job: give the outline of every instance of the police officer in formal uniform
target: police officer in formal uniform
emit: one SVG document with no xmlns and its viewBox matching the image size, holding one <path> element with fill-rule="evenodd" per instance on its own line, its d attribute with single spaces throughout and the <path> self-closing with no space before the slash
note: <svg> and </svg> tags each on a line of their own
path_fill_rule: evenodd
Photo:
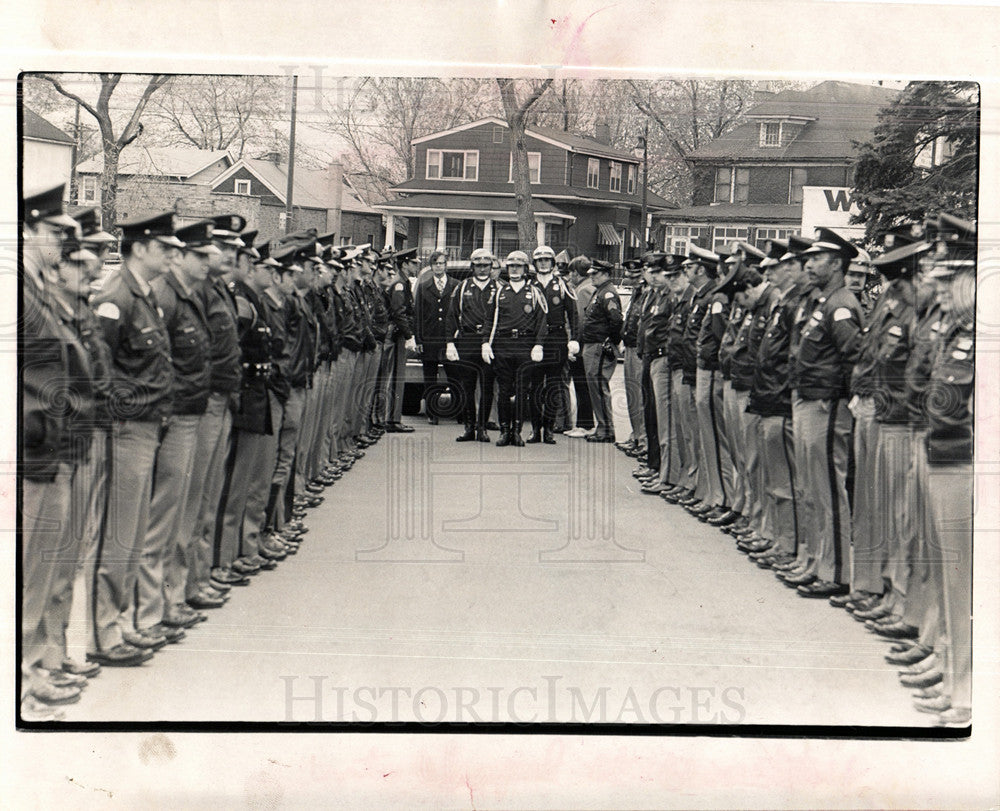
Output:
<svg viewBox="0 0 1000 811">
<path fill-rule="evenodd" d="M 63 717 L 50 706 L 79 701 L 81 684 L 53 682 L 52 674 L 41 667 L 46 651 L 45 617 L 56 569 L 48 555 L 61 548 L 69 519 L 75 433 L 65 406 L 74 377 L 90 370 L 79 366 L 87 354 L 78 337 L 57 314 L 56 269 L 62 258 L 66 229 L 76 229 L 76 223 L 62 212 L 63 184 L 25 194 L 22 213 L 23 259 L 23 318 L 19 325 L 25 361 L 22 368 L 21 439 L 19 470 L 22 527 L 21 660 L 22 687 L 20 711 L 24 720 L 52 720 Z"/>
<path fill-rule="evenodd" d="M 459 413 L 463 415 L 465 431 L 455 441 L 489 441 L 486 427 L 492 403 L 494 372 L 492 364 L 484 362 L 483 345 L 488 343 L 499 285 L 492 277 L 493 256 L 486 248 L 473 250 L 470 259 L 470 266 L 473 275 L 456 286 L 452 292 L 446 317 L 446 337 L 445 358 L 453 365 L 452 372 L 456 385 L 453 391 L 458 400 Z M 478 407 L 476 401 L 477 387 L 480 392 Z"/>
<path fill-rule="evenodd" d="M 506 258 L 505 265 L 508 275 L 508 281 L 499 286 L 488 321 L 489 325 L 488 337 L 482 342 L 481 353 L 483 363 L 495 365 L 498 394 L 497 406 L 501 435 L 497 441 L 498 446 L 524 446 L 521 435 L 523 419 L 535 394 L 533 384 L 535 378 L 533 366 L 542 362 L 544 355 L 543 341 L 546 334 L 546 299 L 540 289 L 525 277 L 529 263 L 527 254 L 522 251 L 513 251 Z"/>
<path fill-rule="evenodd" d="M 372 443 L 384 432 L 382 424 L 384 404 L 376 395 L 380 388 L 380 382 L 386 375 L 382 364 L 385 346 L 390 324 L 387 303 L 381 286 L 374 278 L 376 265 L 381 257 L 378 252 L 367 245 L 362 247 L 362 251 L 358 258 L 361 271 L 360 276 L 360 287 L 366 309 L 369 315 L 371 330 L 375 344 L 366 372 L 361 404 L 362 422 L 361 431 L 368 445 Z"/>
<path fill-rule="evenodd" d="M 795 399 L 794 430 L 803 443 L 803 478 L 813 501 L 813 534 L 807 537 L 813 561 L 800 572 L 787 574 L 785 583 L 796 587 L 803 597 L 827 597 L 847 593 L 851 519 L 846 487 L 847 468 L 852 421 L 847 402 L 850 371 L 857 357 L 861 326 L 861 308 L 853 294 L 844 287 L 843 274 L 858 248 L 832 230 L 820 227 L 818 240 L 804 252 L 807 278 L 813 289 L 812 311 L 802 329 L 798 351 L 793 360 L 791 376 Z"/>
<path fill-rule="evenodd" d="M 178 230 L 177 236 L 185 245 L 177 262 L 151 284 L 170 337 L 174 374 L 173 411 L 162 434 L 154 475 L 149 524 L 139 569 L 134 608 L 135 628 L 126 632 L 125 640 L 138 647 L 158 647 L 168 641 L 175 642 L 184 637 L 184 629 L 206 618 L 186 603 L 187 559 L 194 521 L 186 514 L 192 482 L 202 483 L 204 473 L 194 470 L 198 427 L 209 400 L 211 375 L 210 331 L 199 286 L 207 280 L 209 258 L 220 250 L 211 244 L 212 220 L 204 220 Z M 202 607 L 213 608 L 223 604 L 221 593 L 207 590 L 194 598 Z"/>
<path fill-rule="evenodd" d="M 807 292 L 801 253 L 812 241 L 790 236 L 787 246 L 775 240 L 771 245 L 782 254 L 776 258 L 770 251 L 762 266 L 775 292 L 770 308 L 765 312 L 766 326 L 758 347 L 747 405 L 748 419 L 747 434 L 754 424 L 759 425 L 761 507 L 748 512 L 746 525 L 731 532 L 760 568 L 772 568 L 778 571 L 795 566 L 801 539 L 801 514 L 796 485 L 797 476 L 792 413 L 792 394 L 789 376 L 792 338 L 796 315 Z"/>
<path fill-rule="evenodd" d="M 391 324 L 390 328 L 392 361 L 390 369 L 386 394 L 387 406 L 386 431 L 393 433 L 411 433 L 414 429 L 402 422 L 402 413 L 406 363 L 408 354 L 415 351 L 417 345 L 414 335 L 414 302 L 411 281 L 420 268 L 416 256 L 417 248 L 392 254 L 387 261 L 394 262 L 396 271 L 391 275 L 387 283 L 387 298 Z"/>
<path fill-rule="evenodd" d="M 357 455 L 364 452 L 352 450 L 350 435 L 351 411 L 349 398 L 359 356 L 362 351 L 364 339 L 364 327 L 355 298 L 350 291 L 352 273 L 350 269 L 351 262 L 347 252 L 336 249 L 331 255 L 330 263 L 333 274 L 332 301 L 340 342 L 340 353 L 333 371 L 333 383 L 334 395 L 331 407 L 333 416 L 330 425 L 330 460 L 340 472 L 350 468 Z"/>
<path fill-rule="evenodd" d="M 623 318 L 620 300 L 611 279 L 612 266 L 599 260 L 594 260 L 587 274 L 594 283 L 593 295 L 584 313 L 581 329 L 582 353 L 590 398 L 596 424 L 595 433 L 587 438 L 588 442 L 614 442 L 614 429 L 609 381 L 614 371 L 616 362 L 616 346 L 620 342 Z"/>
<path fill-rule="evenodd" d="M 163 430 L 172 412 L 175 386 L 170 337 L 151 283 L 169 269 L 182 244 L 175 236 L 174 215 L 167 213 L 121 224 L 123 265 L 109 275 L 93 302 L 112 359 L 109 410 L 112 421 L 108 479 L 106 531 L 97 543 L 92 573 L 91 623 L 87 659 L 106 665 L 137 665 L 146 658 L 141 649 L 127 643 L 125 635 L 137 638 L 131 613 L 140 560 L 149 527 L 150 503 L 156 457 Z"/>
<path fill-rule="evenodd" d="M 717 506 L 713 500 L 716 494 L 709 479 L 708 466 L 716 464 L 715 452 L 711 452 L 712 461 L 708 460 L 709 450 L 703 442 L 701 423 L 697 406 L 698 340 L 705 317 L 709 312 L 709 299 L 717 281 L 719 255 L 693 244 L 689 247 L 688 258 L 684 265 L 689 284 L 694 288 L 687 311 L 679 344 L 683 374 L 679 388 L 680 412 L 685 438 L 688 443 L 688 456 L 694 490 L 693 495 L 677 502 L 696 513 L 705 514 Z M 705 398 L 705 383 L 712 378 L 703 374 L 703 410 L 707 411 L 708 402 Z"/>
<path fill-rule="evenodd" d="M 368 419 L 374 384 L 374 377 L 378 367 L 376 352 L 379 346 L 373 331 L 373 316 L 367 284 L 371 264 L 361 258 L 367 248 L 353 247 L 343 256 L 349 263 L 351 278 L 348 293 L 354 300 L 355 310 L 362 324 L 362 349 L 359 353 L 351 383 L 349 430 L 352 446 L 361 450 L 372 444 L 372 440 L 364 435 L 368 429 Z"/>
<path fill-rule="evenodd" d="M 643 362 L 649 379 L 649 400 L 655 411 L 655 419 L 647 424 L 656 428 L 656 433 L 648 435 L 650 474 L 642 482 L 642 493 L 658 495 L 675 488 L 676 480 L 670 477 L 679 473 L 670 468 L 675 429 L 675 415 L 669 352 L 670 328 L 675 305 L 675 298 L 672 281 L 679 277 L 685 257 L 675 254 L 655 254 L 647 260 L 647 274 L 650 286 L 644 305 L 644 314 L 641 321 L 642 331 Z"/>
<path fill-rule="evenodd" d="M 570 354 L 574 357 L 580 352 L 578 337 L 578 315 L 575 303 L 575 294 L 562 279 L 554 274 L 555 254 L 549 246 L 540 246 L 532 253 L 536 274 L 534 282 L 545 301 L 546 323 L 542 362 L 531 367 L 533 396 L 530 401 L 532 425 L 532 432 L 527 443 L 555 444 L 553 429 L 558 419 L 565 420 L 565 405 L 563 372 Z"/>
<path fill-rule="evenodd" d="M 615 444 L 622 450 L 634 450 L 639 447 L 645 453 L 647 442 L 644 417 L 642 383 L 642 358 L 638 347 L 639 341 L 639 325 L 648 288 L 644 278 L 644 262 L 642 258 L 626 260 L 623 264 L 624 270 L 623 285 L 631 289 L 628 308 L 625 312 L 622 333 L 622 342 L 624 346 L 624 364 L 623 368 L 626 399 L 630 425 L 630 434 L 628 440 Z"/>
</svg>

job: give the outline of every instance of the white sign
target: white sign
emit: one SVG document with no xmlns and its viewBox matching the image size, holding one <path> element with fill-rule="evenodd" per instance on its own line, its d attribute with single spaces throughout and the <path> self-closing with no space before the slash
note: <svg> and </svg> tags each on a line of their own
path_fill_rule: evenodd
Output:
<svg viewBox="0 0 1000 811">
<path fill-rule="evenodd" d="M 850 225 L 851 216 L 859 213 L 859 209 L 853 201 L 853 190 L 845 187 L 833 187 L 803 186 L 802 221 L 801 234 L 806 237 L 813 237 L 815 228 L 822 226 L 834 229 L 847 238 L 864 238 L 864 225 Z"/>
</svg>

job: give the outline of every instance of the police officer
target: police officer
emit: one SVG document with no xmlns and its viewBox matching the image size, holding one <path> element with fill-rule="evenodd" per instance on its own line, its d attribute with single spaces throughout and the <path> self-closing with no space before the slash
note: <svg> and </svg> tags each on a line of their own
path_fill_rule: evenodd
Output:
<svg viewBox="0 0 1000 811">
<path fill-rule="evenodd" d="M 447 340 L 445 351 L 446 360 L 453 365 L 452 372 L 456 385 L 453 391 L 457 397 L 459 411 L 464 417 L 464 432 L 455 440 L 488 442 L 487 423 L 491 407 L 494 376 L 492 365 L 484 361 L 483 345 L 488 344 L 499 284 L 492 278 L 493 256 L 487 249 L 480 248 L 473 251 L 470 257 L 471 278 L 466 278 L 453 289 L 447 313 L 445 333 Z M 480 392 L 478 407 L 476 401 L 477 387 Z"/>
<path fill-rule="evenodd" d="M 857 356 L 861 326 L 861 308 L 853 294 L 844 287 L 844 273 L 858 249 L 831 229 L 820 228 L 818 240 L 804 252 L 806 277 L 813 289 L 812 310 L 801 332 L 801 341 L 793 361 L 791 378 L 797 404 L 793 415 L 795 432 L 803 442 L 805 487 L 813 498 L 813 535 L 807 539 L 814 562 L 799 574 L 785 577 L 786 584 L 796 586 L 803 597 L 829 597 L 848 592 L 848 558 L 851 534 L 850 511 L 846 488 L 847 468 L 852 421 L 847 405 L 849 375 Z"/>
<path fill-rule="evenodd" d="M 93 302 L 112 359 L 109 413 L 112 420 L 107 497 L 107 525 L 95 551 L 92 575 L 91 623 L 87 659 L 105 665 L 139 665 L 148 657 L 139 649 L 127 643 L 125 634 L 135 637 L 133 618 L 129 614 L 138 574 L 139 561 L 149 526 L 149 509 L 155 463 L 162 430 L 173 409 L 174 375 L 169 336 L 151 282 L 167 271 L 183 244 L 175 236 L 174 215 L 168 213 L 121 223 L 123 264 L 109 275 Z"/>
<path fill-rule="evenodd" d="M 402 414 L 405 371 L 408 353 L 415 352 L 417 344 L 414 336 L 414 304 L 411 280 L 420 269 L 416 256 L 417 248 L 393 254 L 388 260 L 395 263 L 396 272 L 391 274 L 387 282 L 387 296 L 391 325 L 392 361 L 386 395 L 387 404 L 386 431 L 394 433 L 411 433 L 415 429 L 401 422 Z"/>
<path fill-rule="evenodd" d="M 420 275 L 414 288 L 414 330 L 417 347 L 422 360 L 424 386 L 423 395 L 425 413 L 430 424 L 438 424 L 437 403 L 445 388 L 437 383 L 438 369 L 445 360 L 445 351 L 448 340 L 446 321 L 452 294 L 459 283 L 447 274 L 447 258 L 443 252 L 435 251 L 430 258 L 431 272 Z M 459 390 L 453 389 L 452 398 L 457 398 Z"/>
<path fill-rule="evenodd" d="M 624 315 L 622 334 L 622 341 L 624 348 L 624 364 L 623 368 L 627 408 L 631 430 L 627 441 L 615 444 L 623 451 L 640 449 L 645 452 L 647 443 L 643 404 L 642 377 L 642 358 L 638 348 L 639 340 L 639 325 L 648 288 L 644 278 L 643 259 L 631 259 L 624 262 L 623 285 L 631 289 L 628 307 Z"/>
<path fill-rule="evenodd" d="M 563 374 L 569 355 L 576 357 L 580 350 L 578 339 L 578 315 L 575 303 L 575 294 L 562 279 L 554 274 L 555 254 L 549 246 L 540 246 L 532 253 L 536 274 L 534 281 L 545 301 L 546 323 L 542 362 L 531 367 L 533 376 L 531 406 L 532 432 L 527 443 L 556 444 L 552 430 L 559 419 L 565 420 L 565 404 Z"/>
<path fill-rule="evenodd" d="M 620 342 L 623 318 L 620 300 L 611 280 L 611 265 L 595 259 L 588 273 L 594 285 L 593 295 L 585 311 L 581 329 L 582 353 L 590 398 L 596 424 L 595 433 L 587 438 L 588 442 L 614 442 L 614 429 L 609 382 L 616 363 L 616 346 Z"/>
<path fill-rule="evenodd" d="M 488 335 L 481 345 L 481 354 L 484 364 L 495 364 L 498 393 L 497 408 L 501 433 L 497 446 L 524 446 L 521 431 L 524 416 L 534 395 L 533 383 L 535 379 L 533 365 L 542 362 L 544 355 L 542 342 L 546 332 L 546 304 L 544 294 L 525 277 L 529 262 L 527 254 L 522 251 L 513 251 L 506 258 L 505 265 L 509 281 L 500 285 L 495 296 Z"/>
<path fill-rule="evenodd" d="M 174 369 L 173 411 L 165 425 L 157 455 L 147 531 L 140 564 L 133 609 L 135 628 L 125 631 L 125 640 L 138 647 L 156 647 L 182 639 L 184 630 L 206 618 L 186 603 L 187 568 L 186 559 L 192 526 L 185 514 L 191 481 L 203 475 L 193 471 L 198 425 L 209 400 L 211 372 L 210 333 L 201 297 L 196 288 L 207 279 L 209 256 L 219 250 L 211 244 L 211 220 L 203 220 L 177 232 L 178 239 L 188 236 L 193 244 L 184 243 L 177 261 L 151 285 L 169 335 Z M 221 593 L 207 591 L 197 597 L 205 608 L 222 606 Z"/>
</svg>

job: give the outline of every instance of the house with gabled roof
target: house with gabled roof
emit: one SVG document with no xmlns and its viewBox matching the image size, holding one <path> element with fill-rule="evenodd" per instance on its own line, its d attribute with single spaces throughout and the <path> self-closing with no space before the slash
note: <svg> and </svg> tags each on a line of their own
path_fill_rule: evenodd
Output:
<svg viewBox="0 0 1000 811">
<path fill-rule="evenodd" d="M 510 130 L 505 120 L 493 116 L 413 139 L 414 176 L 391 188 L 397 198 L 374 206 L 392 218 L 405 217 L 409 220 L 408 246 L 416 246 L 422 259 L 435 250 L 444 250 L 452 261 L 465 260 L 475 248 L 486 247 L 500 257 L 519 247 L 513 186 Z M 642 240 L 640 159 L 599 139 L 541 127 L 528 127 L 526 134 L 537 243 L 617 263 L 639 252 Z M 647 210 L 657 212 L 670 204 L 650 191 Z"/>
<path fill-rule="evenodd" d="M 851 166 L 856 154 L 854 143 L 871 139 L 879 110 L 895 98 L 897 91 L 877 86 L 828 80 L 806 90 L 787 90 L 776 93 L 759 93 L 743 124 L 685 156 L 693 169 L 695 186 L 691 205 L 657 212 L 653 218 L 664 225 L 665 250 L 683 254 L 692 241 L 715 251 L 739 239 L 761 246 L 766 240 L 800 232 L 803 221 L 803 195 L 814 189 L 827 189 L 834 204 L 848 205 L 852 177 Z"/>
<path fill-rule="evenodd" d="M 22 127 L 21 131 L 23 180 L 24 189 L 32 190 L 65 182 L 68 195 L 73 169 L 74 141 L 72 137 L 44 118 L 27 107 L 22 107 Z"/>
</svg>

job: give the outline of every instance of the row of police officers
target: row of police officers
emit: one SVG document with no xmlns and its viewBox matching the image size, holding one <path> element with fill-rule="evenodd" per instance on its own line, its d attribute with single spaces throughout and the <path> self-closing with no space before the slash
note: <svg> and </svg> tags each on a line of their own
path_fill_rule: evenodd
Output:
<svg viewBox="0 0 1000 811">
<path fill-rule="evenodd" d="M 58 705 L 75 702 L 102 666 L 140 666 L 226 603 L 230 592 L 296 552 L 306 532 L 305 511 L 322 503 L 321 492 L 342 477 L 383 433 L 413 431 L 401 422 L 403 365 L 414 342 L 410 275 L 416 271 L 415 251 L 382 255 L 367 246 L 333 246 L 334 235 L 304 231 L 261 246 L 239 215 L 222 215 L 178 227 L 171 213 L 120 223 L 122 265 L 105 273 L 104 260 L 115 239 L 99 227 L 97 212 L 87 208 L 70 217 L 62 209 L 62 185 L 24 195 L 23 244 L 20 467 L 22 547 L 22 717 L 29 721 L 58 718 Z M 68 657 L 66 635 L 77 572 L 84 566 L 87 661 Z"/>
<path fill-rule="evenodd" d="M 820 227 L 814 239 L 796 236 L 768 242 L 763 250 L 742 242 L 722 254 L 691 245 L 687 256 L 653 252 L 629 265 L 631 300 L 624 326 L 625 378 L 632 435 L 618 446 L 642 463 L 633 472 L 647 492 L 730 534 L 750 559 L 806 598 L 825 598 L 893 645 L 885 659 L 900 667 L 901 684 L 913 689 L 917 710 L 938 714 L 939 724 L 967 724 L 971 715 L 971 591 L 975 258 L 975 225 L 944 213 L 919 225 L 902 225 L 885 236 L 883 252 L 874 259 L 836 232 Z"/>
</svg>

